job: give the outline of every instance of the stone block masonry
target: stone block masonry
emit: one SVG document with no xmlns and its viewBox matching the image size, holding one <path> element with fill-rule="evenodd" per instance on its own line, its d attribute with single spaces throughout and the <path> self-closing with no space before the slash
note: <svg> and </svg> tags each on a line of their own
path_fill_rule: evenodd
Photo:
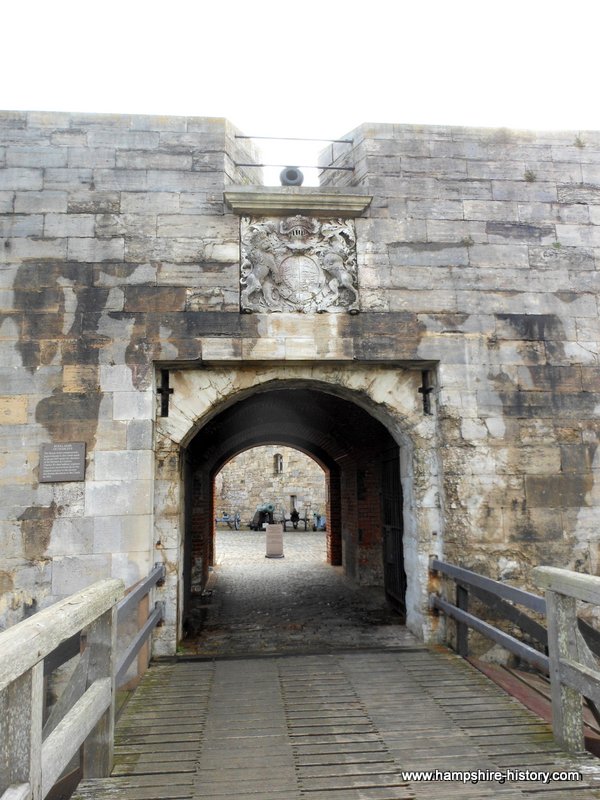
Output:
<svg viewBox="0 0 600 800">
<path fill-rule="evenodd" d="M 240 313 L 240 221 L 223 194 L 233 187 L 268 197 L 259 169 L 235 165 L 261 161 L 227 121 L 219 119 L 0 112 L 0 628 L 99 577 L 115 576 L 133 584 L 159 559 L 167 563 L 167 624 L 158 635 L 157 652 L 174 652 L 188 580 L 185 551 L 190 525 L 210 525 L 210 514 L 190 523 L 183 477 L 189 443 L 221 408 L 259 392 L 309 384 L 349 399 L 383 423 L 400 449 L 408 623 L 419 636 L 428 636 L 427 559 L 434 552 L 495 577 L 528 586 L 531 567 L 544 563 L 597 573 L 600 555 L 599 531 L 600 287 L 600 132 L 539 133 L 405 125 L 363 125 L 348 135 L 354 144 L 329 147 L 323 163 L 353 166 L 354 172 L 326 171 L 320 191 L 289 187 L 284 197 L 298 197 L 298 212 L 326 192 L 330 204 L 353 193 L 373 198 L 354 221 L 359 313 Z M 339 451 L 330 478 L 343 501 L 333 509 L 332 525 L 344 531 L 342 559 L 359 581 L 381 581 L 380 501 L 373 471 Z M 84 441 L 88 458 L 84 482 L 46 483 L 38 481 L 41 444 Z M 162 416 L 162 372 L 171 373 L 168 416 Z M 258 441 L 264 420 L 252 420 L 258 444 L 280 447 L 278 440 Z M 425 371 L 431 388 L 429 414 L 423 404 Z M 359 533 L 349 522 L 354 515 L 365 521 Z M 283 195 L 272 192 L 269 217 Z"/>
</svg>

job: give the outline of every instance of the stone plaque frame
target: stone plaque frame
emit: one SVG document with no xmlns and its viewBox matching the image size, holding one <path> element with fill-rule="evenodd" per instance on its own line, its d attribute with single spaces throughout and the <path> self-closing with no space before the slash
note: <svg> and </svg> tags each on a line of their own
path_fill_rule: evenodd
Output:
<svg viewBox="0 0 600 800">
<path fill-rule="evenodd" d="M 63 443 L 41 444 L 40 457 L 39 482 L 60 482 L 85 481 L 86 447 L 85 442 L 73 442 L 69 443 Z"/>
</svg>

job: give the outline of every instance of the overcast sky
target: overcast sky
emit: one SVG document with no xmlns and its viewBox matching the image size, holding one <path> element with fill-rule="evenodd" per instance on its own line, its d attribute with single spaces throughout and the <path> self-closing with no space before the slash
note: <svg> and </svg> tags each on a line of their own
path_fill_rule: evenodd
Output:
<svg viewBox="0 0 600 800">
<path fill-rule="evenodd" d="M 600 129 L 599 75 L 599 8 L 597 0 L 558 2 L 554 0 L 414 0 L 302 0 L 296 3 L 267 0 L 172 0 L 158 3 L 153 0 L 3 0 L 0 16 L 0 108 L 208 116 L 225 116 L 248 134 L 336 138 L 363 122 L 421 123 L 544 129 Z M 286 145 L 286 153 L 265 149 L 264 157 L 292 163 L 314 158 L 312 151 Z"/>
</svg>

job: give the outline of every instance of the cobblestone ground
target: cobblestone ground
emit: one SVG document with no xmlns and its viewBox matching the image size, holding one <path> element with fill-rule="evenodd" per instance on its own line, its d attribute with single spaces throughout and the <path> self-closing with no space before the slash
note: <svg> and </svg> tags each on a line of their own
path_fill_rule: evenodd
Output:
<svg viewBox="0 0 600 800">
<path fill-rule="evenodd" d="M 343 575 L 341 567 L 331 567 L 326 563 L 325 534 L 321 532 L 285 532 L 284 537 L 284 559 L 265 558 L 265 533 L 259 532 L 225 530 L 216 532 L 216 564 L 210 580 L 211 596 L 203 599 L 192 612 L 189 632 L 181 647 L 185 653 L 201 655 L 252 655 L 289 652 L 330 651 L 342 649 L 405 646 L 416 642 L 403 626 L 400 617 L 387 605 L 382 589 L 357 586 Z"/>
</svg>

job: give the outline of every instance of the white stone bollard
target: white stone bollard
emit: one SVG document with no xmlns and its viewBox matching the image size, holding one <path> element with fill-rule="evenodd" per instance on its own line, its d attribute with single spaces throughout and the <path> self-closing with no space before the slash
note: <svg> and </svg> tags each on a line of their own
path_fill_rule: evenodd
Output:
<svg viewBox="0 0 600 800">
<path fill-rule="evenodd" d="M 266 534 L 266 558 L 283 558 L 283 524 L 268 524 L 265 526 Z"/>
</svg>

